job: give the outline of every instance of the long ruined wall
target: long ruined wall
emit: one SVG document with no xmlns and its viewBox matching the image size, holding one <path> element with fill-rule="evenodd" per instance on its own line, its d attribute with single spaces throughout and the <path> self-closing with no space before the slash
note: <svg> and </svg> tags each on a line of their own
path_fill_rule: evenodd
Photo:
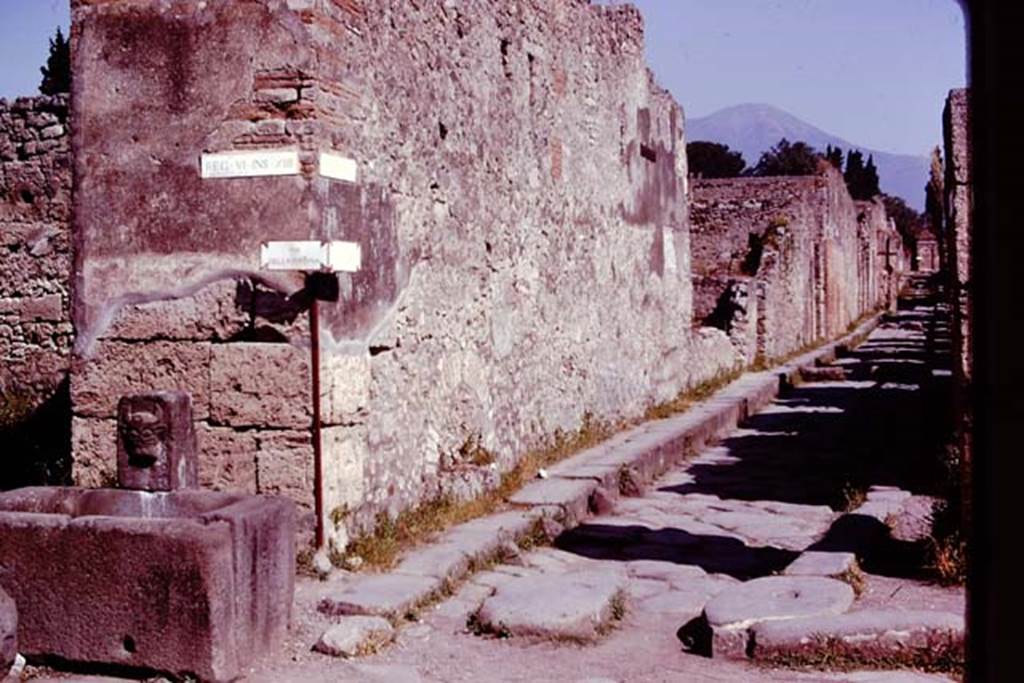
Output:
<svg viewBox="0 0 1024 683">
<path fill-rule="evenodd" d="M 748 362 L 784 357 L 814 341 L 835 337 L 860 315 L 895 301 L 897 265 L 888 250 L 897 236 L 880 202 L 853 202 L 840 173 L 829 168 L 814 176 L 696 180 L 693 185 L 691 212 L 696 311 L 709 322 L 725 330 Z"/>
<path fill-rule="evenodd" d="M 973 185 L 971 167 L 971 141 L 970 90 L 956 89 L 948 93 L 943 113 L 945 173 L 944 188 L 944 220 L 948 259 L 947 283 L 952 312 L 952 328 L 954 399 L 954 413 L 957 417 L 955 437 L 960 456 L 962 495 L 964 506 L 963 528 L 970 528 L 970 504 L 972 489 L 972 476 L 974 413 L 971 392 L 973 353 L 971 328 L 973 323 L 971 246 L 973 229 Z"/>
<path fill-rule="evenodd" d="M 73 1 L 76 284 L 74 314 L 77 335 L 72 383 L 75 475 L 79 483 L 100 484 L 113 469 L 113 412 L 119 395 L 144 389 L 183 388 L 194 396 L 204 486 L 289 494 L 308 508 L 312 503 L 307 296 L 302 275 L 259 271 L 259 243 L 269 239 L 348 239 L 363 245 L 363 270 L 340 276 L 341 301 L 322 304 L 322 407 L 326 510 L 339 522 L 336 542 L 383 510 L 393 511 L 442 492 L 469 494 L 497 477 L 491 467 L 460 461 L 460 447 L 476 440 L 495 457 L 498 471 L 552 434 L 577 428 L 588 412 L 599 418 L 632 416 L 737 363 L 738 356 L 720 330 L 693 330 L 682 111 L 644 66 L 641 15 L 630 6 L 599 7 L 577 0 L 460 3 L 338 0 Z M 297 149 L 299 173 L 272 177 L 200 178 L 200 154 L 257 149 Z M 358 175 L 354 184 L 327 177 L 317 158 L 322 150 L 355 159 Z"/>
<path fill-rule="evenodd" d="M 67 103 L 65 97 L 34 97 L 0 102 L 0 243 L 4 252 L 0 260 L 0 443 L 0 490 L 33 484 L 67 484 L 70 443 L 67 380 L 72 336 L 69 287 L 71 264 L 70 215 L 71 178 Z"/>
<path fill-rule="evenodd" d="M 0 99 L 0 236 L 4 250 L 0 268 L 0 390 L 29 389 L 36 395 L 48 395 L 66 375 L 71 341 L 68 282 L 71 263 L 69 226 L 71 181 L 66 99 L 59 97 L 18 98 L 11 102 Z"/>
</svg>

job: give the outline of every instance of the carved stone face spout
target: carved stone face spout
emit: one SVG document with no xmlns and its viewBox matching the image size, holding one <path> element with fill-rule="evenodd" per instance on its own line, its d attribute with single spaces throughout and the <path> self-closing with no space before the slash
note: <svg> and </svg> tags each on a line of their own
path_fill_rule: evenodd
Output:
<svg viewBox="0 0 1024 683">
<path fill-rule="evenodd" d="M 118 405 L 117 456 L 119 485 L 123 488 L 154 491 L 165 491 L 197 486 L 196 440 L 192 420 L 190 397 L 187 393 L 164 391 L 122 397 Z"/>
<path fill-rule="evenodd" d="M 122 437 L 130 464 L 136 467 L 149 467 L 166 457 L 168 441 L 170 437 L 169 426 L 158 403 L 152 405 L 153 410 L 148 406 L 128 404 L 126 413 L 122 419 Z"/>
</svg>

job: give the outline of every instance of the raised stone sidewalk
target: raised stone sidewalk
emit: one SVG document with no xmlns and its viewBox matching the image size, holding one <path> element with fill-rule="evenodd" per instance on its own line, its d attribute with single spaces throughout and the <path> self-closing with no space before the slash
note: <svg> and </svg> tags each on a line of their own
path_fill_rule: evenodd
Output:
<svg viewBox="0 0 1024 683">
<path fill-rule="evenodd" d="M 430 544 L 409 552 L 391 573 L 370 575 L 348 575 L 324 584 L 318 607 L 323 614 L 338 617 L 349 615 L 370 615 L 388 618 L 397 624 L 405 616 L 438 600 L 477 569 L 491 563 L 508 543 L 538 532 L 544 519 L 557 522 L 551 535 L 574 527 L 601 507 L 601 499 L 617 498 L 627 476 L 634 483 L 648 483 L 737 428 L 738 423 L 759 411 L 779 395 L 780 388 L 802 381 L 801 376 L 832 361 L 845 350 L 857 346 L 878 324 L 881 316 L 874 316 L 840 339 L 799 356 L 771 370 L 747 373 L 680 415 L 640 424 L 549 468 L 548 477 L 529 483 L 508 501 L 517 509 L 471 521 L 448 530 Z"/>
</svg>

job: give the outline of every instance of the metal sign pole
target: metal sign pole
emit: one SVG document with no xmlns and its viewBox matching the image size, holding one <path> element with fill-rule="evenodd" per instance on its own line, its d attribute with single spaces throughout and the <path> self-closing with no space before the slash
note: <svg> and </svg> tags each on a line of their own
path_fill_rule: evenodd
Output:
<svg viewBox="0 0 1024 683">
<path fill-rule="evenodd" d="M 313 416 L 312 429 L 314 464 L 314 484 L 316 525 L 315 538 L 316 548 L 321 549 L 325 546 L 324 533 L 323 487 L 320 404 L 320 376 L 319 303 L 318 299 L 314 297 L 311 303 L 309 315 L 310 322 L 312 405 Z"/>
<path fill-rule="evenodd" d="M 312 415 L 312 433 L 314 464 L 314 490 L 316 525 L 315 530 L 315 544 L 318 551 L 325 547 L 324 506 L 321 424 L 320 362 L 320 327 L 319 300 L 339 301 L 339 286 L 337 272 L 358 272 L 362 262 L 362 251 L 359 243 L 342 241 L 272 241 L 261 243 L 260 254 L 260 267 L 265 270 L 292 271 L 305 271 L 305 289 L 310 298 L 309 317 L 311 357 Z"/>
</svg>

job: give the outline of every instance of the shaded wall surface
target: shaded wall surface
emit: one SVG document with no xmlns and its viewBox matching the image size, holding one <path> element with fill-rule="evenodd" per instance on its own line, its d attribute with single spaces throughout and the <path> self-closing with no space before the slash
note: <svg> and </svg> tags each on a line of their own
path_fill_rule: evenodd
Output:
<svg viewBox="0 0 1024 683">
<path fill-rule="evenodd" d="M 971 487 L 972 440 L 974 411 L 970 397 L 971 390 L 973 355 L 971 327 L 973 321 L 972 316 L 971 258 L 973 189 L 971 167 L 970 91 L 966 89 L 950 90 L 946 101 L 943 116 L 945 172 L 944 187 L 944 215 L 946 246 L 948 257 L 947 283 L 952 311 L 953 372 L 955 413 L 957 417 L 956 442 L 961 458 L 961 479 L 963 487 L 965 507 L 965 522 L 969 520 L 969 506 Z"/>
<path fill-rule="evenodd" d="M 71 264 L 70 226 L 71 178 L 66 97 L 34 97 L 0 101 L 0 240 L 4 252 L 0 260 L 0 441 L 0 489 L 30 484 L 61 483 L 66 479 L 69 446 L 67 392 L 66 382 L 72 337 L 69 288 Z"/>
<path fill-rule="evenodd" d="M 692 328 L 691 264 L 682 112 L 644 64 L 641 16 L 631 6 L 601 7 L 577 0 L 449 3 L 319 1 L 73 1 L 75 198 L 75 350 L 72 385 L 75 480 L 101 484 L 113 469 L 114 410 L 119 395 L 142 389 L 185 389 L 193 394 L 205 487 L 285 493 L 309 509 L 313 499 L 308 296 L 302 274 L 259 271 L 259 245 L 262 240 L 352 240 L 363 246 L 362 270 L 340 276 L 340 301 L 322 304 L 321 410 L 327 511 L 334 513 L 336 544 L 384 510 L 393 511 L 438 494 L 471 495 L 556 431 L 573 430 L 590 414 L 600 418 L 634 416 L 735 364 L 739 357 L 721 330 Z M 200 178 L 202 153 L 295 149 L 300 161 L 297 174 L 254 178 Z M 356 182 L 328 178 L 318 161 L 324 151 L 355 159 Z M 494 456 L 494 467 L 462 461 L 466 443 L 478 443 Z"/>
<path fill-rule="evenodd" d="M 894 250 L 898 237 L 880 202 L 856 202 L 851 199 L 840 174 L 829 168 L 819 175 L 807 176 L 697 180 L 693 184 L 691 214 L 696 317 L 725 330 L 748 362 L 781 358 L 813 342 L 837 336 L 862 315 L 896 300 L 896 274 L 901 267 Z"/>
</svg>

